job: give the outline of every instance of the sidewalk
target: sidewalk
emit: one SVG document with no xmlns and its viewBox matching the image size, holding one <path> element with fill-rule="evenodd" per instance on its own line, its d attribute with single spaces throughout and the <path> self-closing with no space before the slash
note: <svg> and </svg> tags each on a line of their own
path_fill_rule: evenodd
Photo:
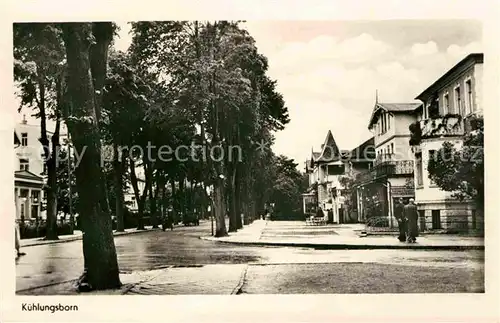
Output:
<svg viewBox="0 0 500 323">
<path fill-rule="evenodd" d="M 58 240 L 46 240 L 45 241 L 43 237 L 39 238 L 25 239 L 20 240 L 21 248 L 26 247 L 41 245 L 68 242 L 77 240 L 81 240 L 83 233 L 78 230 L 74 230 L 74 235 L 60 235 Z M 118 232 L 114 231 L 113 234 L 114 236 L 118 236 L 131 234 L 152 231 L 152 226 L 146 226 L 144 230 L 137 230 L 137 228 L 126 229 L 125 232 Z M 162 230 L 160 229 L 154 229 L 157 230 Z"/>
<path fill-rule="evenodd" d="M 201 265 L 181 267 L 174 266 L 170 266 L 160 269 L 120 274 L 120 279 L 123 285 L 120 289 L 114 290 L 94 291 L 86 293 L 79 293 L 76 288 L 77 279 L 69 281 L 17 291 L 16 295 L 125 295 L 171 295 L 188 294 L 192 295 L 201 294 L 224 295 L 236 294 L 242 286 L 245 274 L 248 266 L 245 264 L 229 265 L 225 264 L 223 265 Z"/>
<path fill-rule="evenodd" d="M 296 221 L 273 221 L 257 220 L 239 231 L 231 234 L 227 237 L 217 238 L 210 236 L 202 236 L 201 239 L 221 242 L 248 245 L 302 247 L 320 249 L 430 249 L 451 250 L 484 249 L 484 239 L 476 237 L 466 237 L 455 235 L 422 235 L 417 238 L 417 243 L 411 244 L 399 242 L 393 235 L 377 235 L 361 237 L 358 233 L 362 225 L 357 224 L 314 226 L 306 226 L 304 222 Z"/>
</svg>

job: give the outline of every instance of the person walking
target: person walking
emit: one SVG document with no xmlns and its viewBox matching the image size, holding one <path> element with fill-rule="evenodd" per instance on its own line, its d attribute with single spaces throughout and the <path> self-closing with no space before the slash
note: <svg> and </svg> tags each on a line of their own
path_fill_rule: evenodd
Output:
<svg viewBox="0 0 500 323">
<path fill-rule="evenodd" d="M 410 198 L 409 204 L 404 207 L 404 217 L 406 218 L 407 224 L 407 242 L 411 243 L 415 243 L 416 242 L 416 238 L 418 235 L 418 214 L 417 207 L 414 202 L 414 198 Z"/>
<path fill-rule="evenodd" d="M 399 199 L 394 208 L 394 215 L 398 223 L 399 234 L 398 239 L 401 242 L 406 242 L 407 223 L 406 219 L 403 213 L 404 213 L 404 206 L 405 206 L 402 198 L 399 198 Z"/>
<path fill-rule="evenodd" d="M 333 224 L 334 220 L 334 216 L 332 208 L 329 208 L 328 211 L 328 222 L 329 224 Z"/>
<path fill-rule="evenodd" d="M 20 251 L 20 229 L 18 221 L 16 221 L 15 226 L 15 242 L 16 258 L 17 258 L 26 254 L 25 253 Z"/>
</svg>

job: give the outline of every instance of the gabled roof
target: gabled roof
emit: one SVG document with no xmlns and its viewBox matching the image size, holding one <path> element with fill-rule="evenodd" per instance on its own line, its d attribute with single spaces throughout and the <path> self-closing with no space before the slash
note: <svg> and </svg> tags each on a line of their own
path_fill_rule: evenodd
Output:
<svg viewBox="0 0 500 323">
<path fill-rule="evenodd" d="M 482 64 L 484 60 L 484 53 L 471 53 L 459 62 L 444 74 L 431 85 L 415 98 L 418 100 L 422 100 L 423 101 L 444 85 L 450 81 L 449 79 L 454 75 L 475 64 Z"/>
<path fill-rule="evenodd" d="M 422 106 L 422 103 L 412 102 L 414 103 L 376 103 L 372 112 L 368 126 L 369 130 L 375 122 L 378 112 L 382 110 L 385 111 L 395 113 L 410 113 Z"/>
<path fill-rule="evenodd" d="M 324 162 L 333 161 L 339 159 L 340 155 L 340 151 L 334 139 L 331 131 L 329 130 L 326 137 L 323 146 L 322 144 L 322 149 L 321 154 L 317 159 L 318 162 Z"/>
</svg>

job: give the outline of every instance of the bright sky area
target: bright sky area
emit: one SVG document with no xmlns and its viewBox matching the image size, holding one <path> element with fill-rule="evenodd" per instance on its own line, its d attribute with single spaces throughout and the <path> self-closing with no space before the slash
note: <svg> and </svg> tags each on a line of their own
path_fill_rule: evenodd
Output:
<svg viewBox="0 0 500 323">
<path fill-rule="evenodd" d="M 255 39 L 259 51 L 269 58 L 269 76 L 278 81 L 278 91 L 283 94 L 291 119 L 285 130 L 276 134 L 276 140 L 273 150 L 278 154 L 283 154 L 295 159 L 303 169 L 304 161 L 310 156 L 312 146 L 316 151 L 324 141 L 327 131 L 331 130 L 340 149 L 352 149 L 371 136 L 367 126 L 375 101 L 375 93 L 378 89 L 379 102 L 412 102 L 418 94 L 469 53 L 482 51 L 482 27 L 480 22 L 468 20 L 387 20 L 381 21 L 264 21 L 245 22 L 244 26 Z M 125 51 L 131 43 L 130 26 L 124 22 L 119 24 L 121 29 L 114 47 Z M 31 122 L 37 122 L 27 117 Z"/>
</svg>

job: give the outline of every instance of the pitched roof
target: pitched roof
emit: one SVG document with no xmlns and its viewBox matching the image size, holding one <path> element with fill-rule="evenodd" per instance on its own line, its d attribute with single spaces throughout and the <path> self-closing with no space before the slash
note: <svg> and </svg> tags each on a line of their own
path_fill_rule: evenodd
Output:
<svg viewBox="0 0 500 323">
<path fill-rule="evenodd" d="M 350 153 L 350 159 L 351 161 L 360 162 L 366 161 L 367 162 L 372 161 L 375 159 L 376 155 L 374 141 L 374 137 L 371 137 L 371 138 L 367 140 L 357 147 L 353 149 Z"/>
<path fill-rule="evenodd" d="M 334 139 L 331 131 L 329 130 L 326 137 L 323 146 L 322 144 L 322 149 L 320 157 L 317 158 L 317 161 L 333 161 L 339 159 L 340 155 L 340 151 Z"/>
<path fill-rule="evenodd" d="M 420 103 L 378 103 L 378 105 L 387 111 L 394 112 L 400 112 L 413 111 L 417 108 L 423 104 Z"/>
<path fill-rule="evenodd" d="M 484 60 L 484 53 L 471 53 L 464 58 L 439 78 L 431 85 L 415 98 L 419 100 L 423 100 L 431 94 L 440 88 L 441 86 L 446 84 L 451 76 L 463 70 L 463 69 L 475 64 L 482 64 Z"/>
<path fill-rule="evenodd" d="M 370 129 L 376 119 L 377 113 L 382 110 L 394 113 L 399 113 L 412 112 L 422 106 L 422 103 L 413 102 L 411 103 L 376 103 L 373 110 L 369 122 L 368 129 Z"/>
</svg>

